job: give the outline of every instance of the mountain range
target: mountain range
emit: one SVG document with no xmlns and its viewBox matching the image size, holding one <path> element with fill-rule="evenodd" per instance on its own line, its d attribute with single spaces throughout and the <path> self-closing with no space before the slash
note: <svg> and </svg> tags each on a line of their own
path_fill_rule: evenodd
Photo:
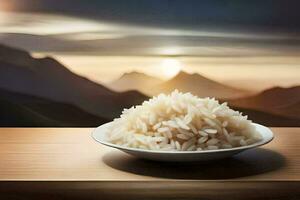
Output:
<svg viewBox="0 0 300 200">
<path fill-rule="evenodd" d="M 39 58 L 34 58 L 27 52 L 2 45 L 0 47 L 0 88 L 10 91 L 45 98 L 54 101 L 74 105 L 92 114 L 102 117 L 110 119 L 118 116 L 123 108 L 127 108 L 140 103 L 144 101 L 147 97 L 139 92 L 135 91 L 118 92 L 114 92 L 103 86 L 78 75 L 73 73 L 60 63 L 51 57 Z"/>
<path fill-rule="evenodd" d="M 134 89 L 140 91 L 149 96 L 153 96 L 162 93 L 169 93 L 176 89 L 183 92 L 190 92 L 200 97 L 204 97 L 229 98 L 234 98 L 244 96 L 247 94 L 247 91 L 240 89 L 235 88 L 228 86 L 207 78 L 201 75 L 196 73 L 192 74 L 187 73 L 181 70 L 176 76 L 171 79 L 167 81 L 163 81 L 154 77 L 142 73 L 136 72 L 126 73 L 120 77 L 120 78 L 107 85 L 111 88 L 116 91 L 125 91 L 129 89 Z"/>
<path fill-rule="evenodd" d="M 287 88 L 278 87 L 274 87 L 252 96 L 240 98 L 229 100 L 230 104 L 238 107 L 242 107 L 267 112 L 300 120 L 300 86 L 295 86 Z"/>
<path fill-rule="evenodd" d="M 173 78 L 165 82 L 158 85 L 151 90 L 152 94 L 156 95 L 160 93 L 169 93 L 176 89 L 183 92 L 189 92 L 200 97 L 205 97 L 228 98 L 234 98 L 244 96 L 248 93 L 246 91 L 228 86 L 207 78 L 197 73 L 191 74 L 181 71 Z"/>
<path fill-rule="evenodd" d="M 107 86 L 113 90 L 118 91 L 137 90 L 142 92 L 146 94 L 148 93 L 148 89 L 158 85 L 162 83 L 164 81 L 163 80 L 140 72 L 132 71 L 134 72 L 125 73 L 119 78 L 116 80 L 108 84 Z"/>
<path fill-rule="evenodd" d="M 95 126 L 95 124 L 102 124 L 111 120 L 103 118 L 90 114 L 83 110 L 73 105 L 69 104 L 52 101 L 47 99 L 24 94 L 13 92 L 7 91 L 0 88 L 0 108 L 1 112 L 0 119 L 0 126 L 8 127 L 12 126 L 33 127 L 37 126 L 41 127 L 50 126 L 60 127 L 69 126 L 77 126 L 86 127 Z"/>
<path fill-rule="evenodd" d="M 216 81 L 207 78 L 199 74 L 190 74 L 182 71 L 170 80 L 166 81 L 138 72 L 134 72 L 126 73 L 117 80 L 105 86 L 94 82 L 84 77 L 78 75 L 72 72 L 56 60 L 50 57 L 40 58 L 36 58 L 32 56 L 28 52 L 2 45 L 0 45 L 0 126 L 96 126 L 107 122 L 119 116 L 123 109 L 139 104 L 151 96 L 163 92 L 167 93 L 177 89 L 183 92 L 190 92 L 200 97 L 215 97 L 223 101 L 228 101 L 230 106 L 237 110 L 241 111 L 254 121 L 260 123 L 270 126 L 300 126 L 300 87 L 283 88 L 275 87 L 257 94 L 250 93 L 242 89 L 230 87 Z"/>
</svg>

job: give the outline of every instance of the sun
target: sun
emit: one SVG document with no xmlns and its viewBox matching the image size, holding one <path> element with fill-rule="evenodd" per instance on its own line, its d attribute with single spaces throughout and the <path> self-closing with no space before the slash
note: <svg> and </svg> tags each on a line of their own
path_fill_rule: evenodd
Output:
<svg viewBox="0 0 300 200">
<path fill-rule="evenodd" d="M 170 78 L 176 75 L 181 69 L 181 64 L 178 60 L 169 58 L 168 59 L 164 59 L 161 64 L 162 73 L 166 78 Z"/>
</svg>

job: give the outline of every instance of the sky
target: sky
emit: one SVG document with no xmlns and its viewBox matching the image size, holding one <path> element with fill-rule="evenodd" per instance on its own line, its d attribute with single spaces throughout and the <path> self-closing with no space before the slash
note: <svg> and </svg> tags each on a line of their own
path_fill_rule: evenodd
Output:
<svg viewBox="0 0 300 200">
<path fill-rule="evenodd" d="M 269 79 L 279 85 L 286 86 L 298 84 L 300 70 L 299 66 L 300 42 L 300 22 L 299 1 L 246 1 L 228 0 L 220 1 L 212 0 L 208 1 L 178 0 L 109 0 L 105 1 L 97 0 L 0 0 L 0 43 L 25 49 L 32 52 L 35 56 L 49 55 L 53 56 L 74 71 L 98 82 L 108 82 L 118 77 L 121 73 L 134 70 L 143 72 L 166 79 L 171 77 L 180 68 L 192 72 L 198 72 L 223 82 L 233 83 L 242 82 L 247 83 L 254 80 L 261 82 L 260 86 L 265 88 L 271 86 Z M 165 74 L 160 73 L 160 68 L 167 69 Z M 171 65 L 177 65 L 171 69 Z"/>
</svg>

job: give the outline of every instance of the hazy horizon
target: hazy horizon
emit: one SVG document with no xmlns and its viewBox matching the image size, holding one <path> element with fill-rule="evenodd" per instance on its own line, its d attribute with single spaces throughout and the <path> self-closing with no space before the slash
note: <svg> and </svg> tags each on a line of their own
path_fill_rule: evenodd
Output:
<svg viewBox="0 0 300 200">
<path fill-rule="evenodd" d="M 46 54 L 36 53 L 32 55 L 39 57 L 48 55 L 52 56 L 58 60 L 73 72 L 86 77 L 100 84 L 107 84 L 117 79 L 125 73 L 136 71 L 165 80 L 171 79 L 181 70 L 190 73 L 198 73 L 206 77 L 228 85 L 247 90 L 259 91 L 277 86 L 284 87 L 290 87 L 300 84 L 299 73 L 300 75 L 300 68 L 298 63 L 300 63 L 300 58 L 296 57 L 208 57 L 153 57 L 149 56 L 145 57 L 141 56 L 87 56 Z M 169 65 L 174 64 L 178 68 L 174 69 Z"/>
</svg>

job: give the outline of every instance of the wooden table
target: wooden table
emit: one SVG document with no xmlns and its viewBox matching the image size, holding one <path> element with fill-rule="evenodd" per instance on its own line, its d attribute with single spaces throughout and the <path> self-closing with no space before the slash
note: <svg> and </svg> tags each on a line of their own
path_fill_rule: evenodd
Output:
<svg viewBox="0 0 300 200">
<path fill-rule="evenodd" d="M 183 199 L 197 199 L 201 197 L 205 199 L 253 199 L 257 198 L 272 199 L 300 199 L 300 128 L 273 128 L 275 139 L 264 147 L 247 151 L 232 158 L 221 161 L 206 164 L 200 163 L 162 163 L 137 159 L 119 151 L 106 147 L 95 142 L 91 137 L 92 128 L 0 128 L 0 199 L 58 199 L 62 198 L 85 199 L 102 199 L 113 197 L 120 199 L 128 199 L 132 198 L 139 199 L 170 199 L 174 198 Z"/>
</svg>

